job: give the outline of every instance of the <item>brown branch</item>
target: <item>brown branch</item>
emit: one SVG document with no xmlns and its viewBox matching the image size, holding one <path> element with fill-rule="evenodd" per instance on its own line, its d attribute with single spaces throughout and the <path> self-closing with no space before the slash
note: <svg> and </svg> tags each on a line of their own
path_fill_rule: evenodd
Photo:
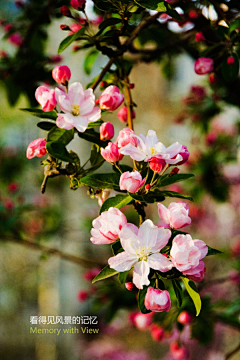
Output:
<svg viewBox="0 0 240 360">
<path fill-rule="evenodd" d="M 128 126 L 132 131 L 133 129 L 133 121 L 132 117 L 133 107 L 133 103 L 130 89 L 129 84 L 130 83 L 123 63 L 124 81 L 125 97 L 127 108 L 127 118 Z"/>
<path fill-rule="evenodd" d="M 233 350 L 227 354 L 225 356 L 224 360 L 228 360 L 239 351 L 240 351 L 240 342 L 237 347 Z"/>
<path fill-rule="evenodd" d="M 105 265 L 93 260 L 89 260 L 84 258 L 78 257 L 74 255 L 67 254 L 58 249 L 47 247 L 36 242 L 34 242 L 24 239 L 20 239 L 12 237 L 8 237 L 10 238 L 5 238 L 5 240 L 19 244 L 29 248 L 37 250 L 43 252 L 44 254 L 56 256 L 64 260 L 66 260 L 75 264 L 80 265 L 84 267 L 93 267 L 98 266 L 102 267 Z"/>
<path fill-rule="evenodd" d="M 113 57 L 111 58 L 110 59 L 106 65 L 102 70 L 98 77 L 94 82 L 90 88 L 92 88 L 94 91 L 98 85 L 101 81 L 107 72 L 109 70 L 115 59 L 115 57 Z"/>
</svg>

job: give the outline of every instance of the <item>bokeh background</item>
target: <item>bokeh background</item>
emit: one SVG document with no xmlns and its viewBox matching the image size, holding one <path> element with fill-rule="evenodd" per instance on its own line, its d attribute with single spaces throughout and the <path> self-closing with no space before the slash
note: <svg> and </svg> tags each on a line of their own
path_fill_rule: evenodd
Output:
<svg viewBox="0 0 240 360">
<path fill-rule="evenodd" d="M 0 88 L 1 105 L 0 110 L 1 127 L 0 140 L 0 207 L 1 251 L 0 255 L 1 283 L 1 343 L 0 356 L 2 360 L 35 360 L 142 359 L 172 359 L 168 352 L 171 337 L 160 343 L 153 340 L 149 331 L 140 329 L 129 322 L 129 311 L 122 309 L 117 312 L 110 323 L 104 324 L 104 311 L 98 309 L 94 300 L 94 289 L 84 274 L 88 269 L 69 260 L 64 260 L 54 254 L 48 254 L 21 241 L 15 235 L 15 228 L 20 229 L 23 238 L 62 252 L 105 264 L 110 253 L 106 246 L 96 247 L 89 240 L 92 220 L 98 215 L 99 207 L 97 199 L 89 196 L 85 187 L 81 187 L 76 191 L 70 190 L 68 180 L 64 178 L 50 179 L 46 193 L 42 196 L 40 188 L 43 177 L 43 169 L 38 158 L 27 160 L 25 156 L 27 145 L 36 138 L 45 136 L 45 132 L 36 127 L 37 119 L 19 110 L 30 106 L 27 99 L 22 94 L 13 108 L 9 103 L 3 82 Z M 192 224 L 189 230 L 193 237 L 204 240 L 209 246 L 222 250 L 224 254 L 206 259 L 206 285 L 202 290 L 202 295 L 209 294 L 212 302 L 234 304 L 233 313 L 239 312 L 239 277 L 232 271 L 237 271 L 239 255 L 240 179 L 239 161 L 237 157 L 229 164 L 220 163 L 225 175 L 219 202 L 211 193 L 211 173 L 205 176 L 205 182 L 201 181 L 201 168 L 196 165 L 201 154 L 215 150 L 213 142 L 197 130 L 190 118 L 183 122 L 179 120 L 186 108 L 186 98 L 192 85 L 207 86 L 207 78 L 195 75 L 193 68 L 193 60 L 184 54 L 171 62 L 171 74 L 167 78 L 159 65 L 137 64 L 131 74 L 131 82 L 136 85 L 132 93 L 137 106 L 134 127 L 136 134 L 146 133 L 150 127 L 156 131 L 160 140 L 167 146 L 176 141 L 186 145 L 191 153 L 190 160 L 182 172 L 196 171 L 196 187 L 189 180 L 172 189 L 196 196 L 195 204 L 189 204 Z M 100 334 L 46 334 L 30 334 L 30 316 L 91 315 L 98 315 Z M 235 347 L 239 341 L 239 332 L 232 327 L 218 323 L 215 328 L 213 340 L 206 347 L 190 340 L 189 329 L 185 329 L 183 336 L 189 347 L 192 359 L 225 360 L 225 354 Z M 61 63 L 69 66 L 72 72 L 72 81 L 79 81 L 85 86 L 100 70 L 107 60 L 103 55 L 99 57 L 89 77 L 83 72 L 84 52 L 73 52 L 71 46 L 64 51 Z M 239 108 L 228 106 L 215 121 L 224 125 L 222 131 L 230 131 L 225 151 L 227 151 L 232 138 L 240 120 Z M 59 43 L 66 35 L 59 29 L 63 19 L 54 19 L 47 29 L 49 35 L 46 51 L 49 57 L 56 55 Z M 0 4 L 0 19 L 13 24 L 21 9 L 13 2 L 4 0 Z M 82 164 L 87 159 L 91 144 L 75 138 L 72 149 L 79 154 Z M 13 55 L 17 48 L 4 38 L 4 26 L 0 28 L 1 49 Z M 113 113 L 103 120 L 113 122 L 116 135 L 124 126 Z M 155 203 L 147 208 L 147 216 L 158 222 L 157 207 Z M 129 217 L 134 218 L 134 212 L 126 208 Z M 109 299 L 102 299 L 103 308 Z M 105 164 L 101 172 L 110 168 Z M 239 352 L 231 360 L 238 360 Z M 210 283 L 214 279 L 223 279 L 218 282 Z M 98 89 L 96 96 L 101 95 Z"/>
</svg>

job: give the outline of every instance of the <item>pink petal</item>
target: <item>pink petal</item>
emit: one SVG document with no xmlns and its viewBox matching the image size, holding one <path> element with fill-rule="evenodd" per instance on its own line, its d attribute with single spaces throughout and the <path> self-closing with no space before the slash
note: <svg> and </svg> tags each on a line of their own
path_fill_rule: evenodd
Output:
<svg viewBox="0 0 240 360">
<path fill-rule="evenodd" d="M 158 270 L 162 272 L 166 272 L 172 269 L 173 265 L 165 256 L 159 253 L 156 253 L 149 256 L 147 262 L 150 267 L 155 270 Z"/>
<path fill-rule="evenodd" d="M 163 204 L 159 203 L 157 204 L 158 206 L 158 212 L 159 216 L 165 223 L 169 224 L 170 222 L 170 212 Z"/>
<path fill-rule="evenodd" d="M 127 253 L 128 252 L 124 251 L 110 258 L 109 258 L 108 262 L 109 266 L 117 271 L 122 272 L 130 270 L 133 265 L 137 262 L 137 257 L 135 253 L 135 256 Z"/>
</svg>

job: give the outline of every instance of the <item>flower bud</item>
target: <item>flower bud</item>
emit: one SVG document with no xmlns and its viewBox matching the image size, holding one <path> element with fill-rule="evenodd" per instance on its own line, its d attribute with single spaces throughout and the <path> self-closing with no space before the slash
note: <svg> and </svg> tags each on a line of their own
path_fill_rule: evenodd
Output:
<svg viewBox="0 0 240 360">
<path fill-rule="evenodd" d="M 135 146 L 137 146 L 137 139 L 135 136 L 135 135 L 134 131 L 128 128 L 126 128 L 120 131 L 116 141 L 116 146 L 117 144 L 118 149 L 120 149 L 130 143 L 131 144 Z"/>
<path fill-rule="evenodd" d="M 202 57 L 198 59 L 194 62 L 194 69 L 197 75 L 203 75 L 212 72 L 214 68 L 214 64 L 212 59 L 210 58 Z"/>
<path fill-rule="evenodd" d="M 83 291 L 79 291 L 78 296 L 78 300 L 81 302 L 86 302 L 84 301 L 88 300 L 89 296 L 89 293 L 85 290 L 81 290 Z"/>
<path fill-rule="evenodd" d="M 166 163 L 163 159 L 160 159 L 156 157 L 153 157 L 150 162 L 149 165 L 150 169 L 154 171 L 155 172 L 160 173 L 164 167 L 165 167 Z"/>
<path fill-rule="evenodd" d="M 105 160 L 111 163 L 114 163 L 121 160 L 123 157 L 123 155 L 119 153 L 117 145 L 114 143 L 112 143 L 110 142 L 107 147 L 103 148 L 101 148 L 101 154 Z"/>
<path fill-rule="evenodd" d="M 172 175 L 178 174 L 179 170 L 179 168 L 175 167 L 171 170 L 171 171 L 169 175 L 170 176 L 174 176 Z"/>
<path fill-rule="evenodd" d="M 86 0 L 71 0 L 70 3 L 73 8 L 77 10 L 84 10 L 86 2 Z"/>
<path fill-rule="evenodd" d="M 235 60 L 233 56 L 229 56 L 227 60 L 227 64 L 229 65 L 233 65 L 235 62 Z"/>
<path fill-rule="evenodd" d="M 72 24 L 69 26 L 71 31 L 70 31 L 69 35 L 71 35 L 79 31 L 82 27 L 83 26 L 77 23 L 73 23 L 75 24 Z"/>
<path fill-rule="evenodd" d="M 113 111 L 117 109 L 122 103 L 124 99 L 124 95 L 120 93 L 120 91 L 118 87 L 114 85 L 110 85 L 105 89 L 99 99 L 100 108 L 103 110 Z"/>
<path fill-rule="evenodd" d="M 19 190 L 19 186 L 18 183 L 14 182 L 12 182 L 8 184 L 7 188 L 10 193 L 15 193 Z"/>
<path fill-rule="evenodd" d="M 134 286 L 133 287 L 133 283 L 129 282 L 124 284 L 126 285 L 125 286 L 127 290 L 132 291 Z"/>
<path fill-rule="evenodd" d="M 148 191 L 149 191 L 151 187 L 150 184 L 146 184 L 148 185 L 145 185 L 145 189 Z"/>
<path fill-rule="evenodd" d="M 196 32 L 195 38 L 196 42 L 201 42 L 206 40 L 202 32 L 198 32 L 197 34 Z"/>
<path fill-rule="evenodd" d="M 101 269 L 99 268 L 95 268 L 88 270 L 84 272 L 83 276 L 85 281 L 92 282 L 93 279 L 97 276 Z"/>
<path fill-rule="evenodd" d="M 107 87 L 108 84 L 107 81 L 104 81 L 100 82 L 100 87 L 104 87 L 103 88 Z"/>
<path fill-rule="evenodd" d="M 129 86 L 130 89 L 134 89 L 135 85 L 134 83 L 130 83 Z"/>
<path fill-rule="evenodd" d="M 165 333 L 163 328 L 156 324 L 153 324 L 151 327 L 151 335 L 154 340 L 158 342 L 161 342 L 163 340 Z"/>
<path fill-rule="evenodd" d="M 121 175 L 119 185 L 120 183 L 120 190 L 126 190 L 131 193 L 135 193 L 136 192 L 141 188 L 144 183 L 146 178 L 142 179 L 142 177 L 140 173 L 136 171 L 131 172 L 127 171 L 128 172 L 125 172 Z"/>
<path fill-rule="evenodd" d="M 70 30 L 69 26 L 65 24 L 61 24 L 60 27 L 61 30 L 65 30 L 69 31 Z"/>
<path fill-rule="evenodd" d="M 36 157 L 40 157 L 44 156 L 47 152 L 46 147 L 46 140 L 42 138 L 39 138 L 31 142 L 28 146 L 26 155 L 28 159 L 30 159 L 36 156 Z"/>
<path fill-rule="evenodd" d="M 46 86 L 41 86 L 37 88 L 35 93 L 35 97 L 38 102 L 42 107 L 42 110 L 46 112 L 54 110 L 54 107 L 55 109 L 57 103 L 55 97 L 55 93 L 54 89 L 49 90 Z"/>
<path fill-rule="evenodd" d="M 109 122 L 107 122 L 103 123 L 100 127 L 100 139 L 103 141 L 109 140 L 113 138 L 114 134 L 114 128 L 113 124 Z"/>
<path fill-rule="evenodd" d="M 9 199 L 4 202 L 4 206 L 6 210 L 13 210 L 14 208 L 14 204 L 12 200 Z"/>
<path fill-rule="evenodd" d="M 179 346 L 179 345 L 177 341 L 175 341 L 170 344 L 170 352 L 174 360 L 187 360 L 189 357 L 189 353 L 186 347 L 182 346 Z"/>
<path fill-rule="evenodd" d="M 8 41 L 12 44 L 18 47 L 20 47 L 22 45 L 23 39 L 20 33 L 16 32 L 18 33 L 15 33 L 8 37 Z"/>
<path fill-rule="evenodd" d="M 57 66 L 53 69 L 52 74 L 53 79 L 58 83 L 63 84 L 65 85 L 69 80 L 71 77 L 71 72 L 68 66 L 62 65 L 58 65 L 60 66 Z"/>
<path fill-rule="evenodd" d="M 51 63 L 58 63 L 62 61 L 63 60 L 62 56 L 58 55 L 51 55 L 49 59 Z"/>
<path fill-rule="evenodd" d="M 60 10 L 63 16 L 70 17 L 72 17 L 72 15 L 69 9 L 66 5 L 63 5 Z"/>
<path fill-rule="evenodd" d="M 217 77 L 215 73 L 211 73 L 209 76 L 209 78 L 208 78 L 210 83 L 214 85 L 217 84 L 218 80 L 217 81 Z"/>
<path fill-rule="evenodd" d="M 145 299 L 145 307 L 149 310 L 153 311 L 154 312 L 160 312 L 164 311 L 168 312 L 170 310 L 171 306 L 171 302 L 169 292 L 166 290 L 163 291 L 159 289 L 154 289 L 153 287 L 149 287 L 146 294 Z"/>
<path fill-rule="evenodd" d="M 140 330 L 145 330 L 151 325 L 152 321 L 152 315 L 151 313 L 145 314 L 143 314 L 139 312 L 135 312 L 131 314 L 130 315 L 130 322 L 134 325 Z"/>
<path fill-rule="evenodd" d="M 126 106 L 125 106 L 121 108 L 118 112 L 117 116 L 120 121 L 124 123 L 127 123 L 128 114 L 128 110 Z M 132 111 L 132 119 L 135 119 L 136 117 L 135 111 L 133 109 Z"/>
<path fill-rule="evenodd" d="M 184 325 L 189 325 L 192 321 L 192 316 L 186 311 L 184 311 L 180 313 L 177 319 L 178 322 Z"/>
</svg>

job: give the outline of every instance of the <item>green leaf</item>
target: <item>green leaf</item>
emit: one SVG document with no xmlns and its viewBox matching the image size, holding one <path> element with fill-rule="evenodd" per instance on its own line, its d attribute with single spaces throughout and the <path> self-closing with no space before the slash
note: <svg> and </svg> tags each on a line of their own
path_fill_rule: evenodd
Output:
<svg viewBox="0 0 240 360">
<path fill-rule="evenodd" d="M 52 141 L 57 142 L 62 142 L 66 145 L 73 139 L 74 135 L 74 129 L 68 130 L 62 129 L 56 126 L 50 130 L 48 134 L 47 139 L 48 142 Z"/>
<path fill-rule="evenodd" d="M 98 50 L 93 49 L 86 55 L 83 66 L 84 70 L 84 72 L 88 75 L 90 75 L 94 64 L 96 60 L 99 55 L 100 54 Z"/>
<path fill-rule="evenodd" d="M 176 296 L 177 300 L 178 307 L 181 307 L 182 303 L 182 289 L 181 285 L 177 279 L 172 279 L 173 288 Z"/>
<path fill-rule="evenodd" d="M 39 109 L 35 109 L 21 108 L 20 110 L 28 113 L 31 114 L 31 115 L 39 118 L 48 119 L 56 120 L 57 119 L 57 115 L 56 111 L 45 112 L 45 111 Z"/>
<path fill-rule="evenodd" d="M 103 123 L 103 120 L 99 119 L 101 120 L 98 120 L 94 122 L 90 122 L 88 125 L 87 129 L 89 129 L 99 126 Z"/>
<path fill-rule="evenodd" d="M 179 21 L 183 21 L 183 18 L 179 14 L 170 4 L 165 1 L 164 2 L 164 3 L 167 9 L 166 13 L 173 18 Z"/>
<path fill-rule="evenodd" d="M 156 10 L 158 6 L 159 0 L 134 0 L 137 4 L 144 8 L 146 8 L 152 10 Z"/>
<path fill-rule="evenodd" d="M 101 2 L 96 2 L 95 6 L 100 10 L 106 12 L 118 12 L 118 8 L 113 6 L 114 5 L 110 5 L 112 4 L 108 2 L 99 1 Z"/>
<path fill-rule="evenodd" d="M 133 199 L 142 202 L 151 203 L 158 202 L 156 201 L 160 202 L 164 201 L 165 197 L 161 194 L 160 195 L 158 190 L 154 190 L 156 191 L 151 191 L 147 194 L 143 195 L 139 195 L 131 193 L 130 195 Z"/>
<path fill-rule="evenodd" d="M 158 187 L 167 186 L 174 183 L 181 181 L 186 180 L 195 176 L 192 174 L 174 174 L 176 175 L 168 176 L 168 175 L 164 178 L 159 180 L 157 184 Z"/>
<path fill-rule="evenodd" d="M 165 190 L 167 191 L 159 191 L 159 195 L 161 195 L 165 197 L 172 197 L 184 199 L 192 201 L 194 201 L 193 198 L 187 195 L 182 194 L 177 192 L 171 191 Z"/>
<path fill-rule="evenodd" d="M 104 161 L 103 157 L 102 156 L 100 151 L 100 147 L 96 144 L 93 144 L 91 148 L 91 152 L 90 161 L 92 166 L 93 166 L 99 163 Z"/>
<path fill-rule="evenodd" d="M 208 246 L 208 252 L 206 256 L 215 255 L 223 254 L 223 252 L 216 249 L 214 249 Z"/>
<path fill-rule="evenodd" d="M 103 144 L 103 143 L 100 139 L 100 133 L 96 132 L 92 129 L 91 128 L 82 133 L 80 132 L 78 132 L 78 136 L 90 142 L 95 143 L 99 145 Z"/>
<path fill-rule="evenodd" d="M 84 34 L 85 30 L 86 29 L 82 28 L 74 34 L 68 36 L 64 39 L 62 41 L 59 46 L 58 50 L 58 54 L 59 54 L 63 51 L 78 38 L 82 35 Z"/>
<path fill-rule="evenodd" d="M 230 34 L 232 32 L 240 27 L 240 18 L 239 18 L 235 20 L 230 24 L 229 29 Z"/>
<path fill-rule="evenodd" d="M 37 125 L 40 129 L 48 131 L 52 129 L 52 128 L 56 126 L 55 123 L 56 122 L 43 121 L 41 121 L 37 123 Z"/>
<path fill-rule="evenodd" d="M 119 253 L 124 251 L 124 249 L 122 247 L 120 240 L 117 240 L 116 242 L 111 245 L 112 250 L 113 254 L 113 255 L 117 255 Z"/>
<path fill-rule="evenodd" d="M 111 277 L 119 273 L 115 270 L 110 268 L 108 264 L 107 266 L 102 269 L 99 273 L 92 281 L 92 283 L 94 283 L 101 280 Z"/>
<path fill-rule="evenodd" d="M 106 200 L 104 202 L 100 210 L 99 214 L 103 213 L 101 212 L 107 211 L 110 207 L 114 207 L 119 209 L 127 205 L 132 201 L 132 197 L 128 195 L 116 195 L 116 196 L 109 198 Z"/>
<path fill-rule="evenodd" d="M 164 0 L 163 2 L 159 2 L 157 5 L 157 9 L 155 10 L 162 12 L 166 12 L 167 10 L 166 5 L 165 7 Z"/>
<path fill-rule="evenodd" d="M 143 289 L 139 290 L 138 297 L 138 304 L 140 311 L 144 314 L 150 313 L 151 311 L 146 309 L 145 304 L 145 297 L 149 286 L 150 287 L 154 287 L 155 285 L 156 279 L 152 279 L 151 281 L 150 279 L 150 285 L 148 286 L 143 286 Z"/>
<path fill-rule="evenodd" d="M 198 316 L 200 312 L 201 308 L 201 299 L 197 289 L 196 286 L 193 281 L 181 276 L 182 281 L 183 281 L 187 291 L 189 295 L 192 299 L 194 303 L 196 310 L 196 316 Z"/>
<path fill-rule="evenodd" d="M 67 162 L 74 163 L 74 161 L 70 153 L 67 151 L 63 142 L 57 142 L 51 141 L 46 143 L 46 148 L 48 153 L 54 157 L 60 160 Z"/>
<path fill-rule="evenodd" d="M 119 279 L 120 284 L 122 284 L 126 282 L 127 274 L 128 276 L 129 271 L 124 271 L 126 272 L 119 272 L 118 277 L 118 281 Z"/>
<path fill-rule="evenodd" d="M 107 188 L 112 189 L 119 191 L 120 191 L 119 184 L 120 174 L 114 173 L 110 173 L 108 174 L 94 174 L 88 175 L 82 178 L 81 181 L 82 184 L 97 188 L 103 189 Z"/>
<path fill-rule="evenodd" d="M 119 18 L 113 17 L 115 18 L 110 18 L 106 19 L 100 23 L 102 24 L 99 25 L 99 29 L 102 30 L 109 26 L 112 26 L 122 22 L 122 20 L 123 19 Z"/>
<path fill-rule="evenodd" d="M 239 73 L 239 60 L 237 55 L 233 53 L 231 56 L 233 57 L 235 61 L 234 64 L 229 65 L 227 62 L 229 55 L 224 58 L 221 69 L 224 79 L 228 82 L 233 82 L 238 77 Z"/>
</svg>

